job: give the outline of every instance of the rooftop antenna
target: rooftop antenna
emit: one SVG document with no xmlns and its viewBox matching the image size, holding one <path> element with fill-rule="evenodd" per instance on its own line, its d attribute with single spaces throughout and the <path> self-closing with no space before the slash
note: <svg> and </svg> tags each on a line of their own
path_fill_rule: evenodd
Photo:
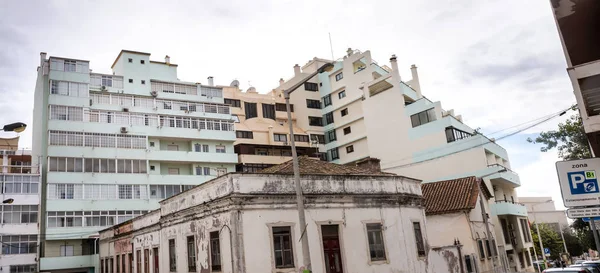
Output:
<svg viewBox="0 0 600 273">
<path fill-rule="evenodd" d="M 333 46 L 332 45 L 331 33 L 329 31 L 329 37 L 330 47 L 332 58 L 331 60 L 334 60 Z"/>
</svg>

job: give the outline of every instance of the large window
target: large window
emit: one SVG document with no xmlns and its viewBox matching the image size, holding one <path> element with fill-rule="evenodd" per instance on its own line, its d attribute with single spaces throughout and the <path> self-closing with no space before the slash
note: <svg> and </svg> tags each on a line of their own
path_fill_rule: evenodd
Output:
<svg viewBox="0 0 600 273">
<path fill-rule="evenodd" d="M 139 135 L 95 133 L 83 132 L 57 131 L 49 131 L 49 144 L 52 145 L 68 146 L 91 147 L 121 148 L 132 149 L 146 149 L 147 137 Z"/>
<path fill-rule="evenodd" d="M 175 239 L 169 239 L 168 242 L 168 247 L 169 271 L 171 272 L 177 272 L 176 258 Z"/>
<path fill-rule="evenodd" d="M 326 113 L 323 117 L 325 126 L 326 125 L 333 124 L 334 120 L 333 112 L 328 112 L 330 113 Z"/>
<path fill-rule="evenodd" d="M 331 161 L 339 159 L 339 154 L 337 146 L 336 148 L 331 149 L 328 151 L 330 160 Z"/>
<path fill-rule="evenodd" d="M 158 247 L 154 247 L 153 250 L 153 265 L 154 273 L 159 273 L 159 259 L 160 255 L 159 253 L 159 249 Z"/>
<path fill-rule="evenodd" d="M 188 268 L 188 272 L 196 272 L 196 252 L 195 247 L 196 249 L 195 243 L 194 236 L 188 236 L 187 239 L 187 256 Z"/>
<path fill-rule="evenodd" d="M 383 236 L 383 231 L 381 223 L 371 223 L 366 225 L 370 257 L 370 261 L 379 261 L 386 260 L 385 246 Z"/>
<path fill-rule="evenodd" d="M 272 227 L 273 243 L 275 266 L 277 268 L 294 268 L 293 249 L 293 241 L 291 237 L 291 227 L 286 226 L 284 227 Z"/>
<path fill-rule="evenodd" d="M 253 139 L 253 132 L 251 131 L 236 131 L 236 137 L 238 138 Z"/>
<path fill-rule="evenodd" d="M 329 95 L 325 96 L 322 98 L 324 107 L 331 105 L 332 105 L 331 96 L 332 95 Z"/>
<path fill-rule="evenodd" d="M 308 117 L 309 121 L 309 126 L 323 126 L 323 119 L 322 117 L 318 117 L 310 116 Z"/>
<path fill-rule="evenodd" d="M 37 235 L 6 235 L 0 236 L 0 240 L 2 243 L 2 255 L 25 254 L 37 253 Z"/>
<path fill-rule="evenodd" d="M 71 82 L 61 81 L 52 80 L 50 84 L 50 90 L 51 94 L 62 95 L 66 96 L 79 97 L 88 97 L 89 89 L 88 84 L 82 83 Z"/>
<path fill-rule="evenodd" d="M 310 135 L 311 141 L 313 141 L 320 144 L 325 144 L 325 135 L 312 134 Z"/>
<path fill-rule="evenodd" d="M 181 185 L 150 185 L 150 198 L 153 199 L 163 199 L 168 198 L 172 196 L 181 192 Z"/>
<path fill-rule="evenodd" d="M 0 207 L 2 215 L 2 224 L 19 224 L 38 223 L 38 205 L 2 205 Z"/>
<path fill-rule="evenodd" d="M 306 99 L 307 104 L 307 108 L 316 109 L 321 109 L 321 101 L 318 100 Z"/>
<path fill-rule="evenodd" d="M 275 120 L 275 106 L 271 104 L 264 104 L 263 102 L 262 107 L 263 113 L 263 117 L 266 118 Z"/>
<path fill-rule="evenodd" d="M 83 107 L 75 107 L 55 105 L 49 105 L 49 120 L 58 120 L 79 121 L 83 121 Z"/>
<path fill-rule="evenodd" d="M 530 242 L 532 241 L 528 223 L 527 220 L 528 219 L 519 219 L 521 226 L 522 231 L 524 240 L 526 242 Z"/>
<path fill-rule="evenodd" d="M 287 108 L 286 104 L 282 103 L 276 103 L 275 105 L 276 111 L 278 111 L 287 112 Z M 290 112 L 294 112 L 294 105 L 292 104 L 290 104 Z"/>
<path fill-rule="evenodd" d="M 436 120 L 436 118 L 434 108 L 428 110 L 412 115 L 411 116 L 412 127 L 416 127 Z"/>
<path fill-rule="evenodd" d="M 275 133 L 274 136 L 274 141 L 277 142 L 287 142 L 287 135 L 285 134 L 279 134 Z"/>
<path fill-rule="evenodd" d="M 229 99 L 225 98 L 224 101 L 224 103 L 230 105 L 231 107 L 235 107 L 240 108 L 241 106 L 241 101 L 236 99 Z"/>
<path fill-rule="evenodd" d="M 447 141 L 448 143 L 456 141 L 462 139 L 467 138 L 472 136 L 472 134 L 456 129 L 452 127 L 447 127 L 445 130 Z"/>
<path fill-rule="evenodd" d="M 35 264 L 27 264 L 23 265 L 10 265 L 10 273 L 31 273 L 38 272 L 37 269 L 37 265 Z"/>
<path fill-rule="evenodd" d="M 51 70 L 55 70 L 69 72 L 85 73 L 89 73 L 89 63 L 84 61 L 71 60 L 63 59 L 58 59 L 52 58 L 50 62 L 50 68 Z"/>
<path fill-rule="evenodd" d="M 12 175 L 9 174 L 5 175 L 0 175 L 0 182 L 4 181 L 2 191 L 2 193 L 7 194 L 37 194 L 39 186 L 39 176 L 35 175 L 24 175 L 18 174 Z"/>
<path fill-rule="evenodd" d="M 246 102 L 244 103 L 245 113 L 245 118 L 248 119 L 257 117 L 257 104 L 255 103 L 250 103 Z"/>
<path fill-rule="evenodd" d="M 328 143 L 332 142 L 337 140 L 336 134 L 336 130 L 335 129 L 325 132 L 325 142 Z"/>
<path fill-rule="evenodd" d="M 307 135 L 294 135 L 294 140 L 300 142 L 309 142 L 309 136 Z"/>
<path fill-rule="evenodd" d="M 306 91 L 318 91 L 318 84 L 316 83 L 306 82 L 305 84 L 304 82 L 304 87 Z"/>
<path fill-rule="evenodd" d="M 511 244 L 510 236 L 508 228 L 508 223 L 506 219 L 502 218 L 500 218 L 500 222 L 503 234 L 504 240 L 506 244 Z"/>
<path fill-rule="evenodd" d="M 99 227 L 110 226 L 121 223 L 146 213 L 148 211 L 142 210 L 128 211 L 47 211 L 47 226 L 50 228 L 73 227 Z"/>
<path fill-rule="evenodd" d="M 173 93 L 178 94 L 197 95 L 197 89 L 198 89 L 196 85 L 189 85 L 164 82 L 153 81 L 155 80 L 151 81 L 151 90 L 156 92 Z M 220 97 L 220 95 L 214 95 L 214 97 Z"/>
<path fill-rule="evenodd" d="M 222 270 L 221 266 L 221 262 L 220 243 L 219 232 L 217 231 L 213 231 L 215 232 L 210 232 L 210 260 L 211 272 L 219 272 Z"/>
<path fill-rule="evenodd" d="M 127 272 L 126 263 L 126 256 L 127 255 L 123 254 L 121 256 L 121 262 L 122 272 L 124 273 L 130 273 L 128 272 Z M 118 263 L 118 259 L 117 257 L 117 261 Z"/>
<path fill-rule="evenodd" d="M 75 172 L 98 173 L 147 173 L 146 164 L 146 160 L 116 159 L 81 158 L 59 157 L 49 157 L 48 162 L 48 168 L 50 172 Z"/>
</svg>

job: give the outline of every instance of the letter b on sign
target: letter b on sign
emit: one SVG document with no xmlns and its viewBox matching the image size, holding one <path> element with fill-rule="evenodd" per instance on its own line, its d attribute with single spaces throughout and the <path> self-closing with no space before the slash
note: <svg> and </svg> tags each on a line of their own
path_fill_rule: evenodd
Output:
<svg viewBox="0 0 600 273">
<path fill-rule="evenodd" d="M 579 171 L 577 172 L 571 172 L 567 173 L 571 194 L 576 195 L 580 194 L 595 193 L 599 192 L 598 186 L 598 182 L 594 171 Z"/>
</svg>

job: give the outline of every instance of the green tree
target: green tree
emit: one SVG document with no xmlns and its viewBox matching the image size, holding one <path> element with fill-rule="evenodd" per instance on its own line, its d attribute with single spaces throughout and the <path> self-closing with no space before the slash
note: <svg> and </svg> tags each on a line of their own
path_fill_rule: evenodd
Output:
<svg viewBox="0 0 600 273">
<path fill-rule="evenodd" d="M 574 221 L 570 226 L 575 233 L 575 235 L 578 239 L 581 245 L 585 252 L 589 248 L 593 249 L 597 249 L 596 248 L 592 231 L 590 228 L 589 223 L 585 222 L 580 218 Z"/>
<path fill-rule="evenodd" d="M 561 237 L 557 232 L 546 224 L 540 223 L 539 226 L 539 231 L 541 235 L 544 248 L 549 248 L 551 253 L 550 259 L 557 259 L 560 253 L 564 252 Z M 537 231 L 535 228 L 535 224 L 531 224 L 531 229 L 536 232 L 533 232 L 533 240 L 534 246 L 538 255 L 542 255 L 543 251 L 540 251 Z"/>
<path fill-rule="evenodd" d="M 558 130 L 555 130 L 542 132 L 534 139 L 528 138 L 527 141 L 536 144 L 544 144 L 540 149 L 544 153 L 557 147 L 559 157 L 565 160 L 582 159 L 591 157 L 588 141 L 582 124 L 582 120 L 578 113 L 573 115 L 563 123 L 559 123 Z"/>
<path fill-rule="evenodd" d="M 572 232 L 569 228 L 565 228 L 564 230 L 563 228 L 563 235 L 567 249 L 571 256 L 579 256 L 586 252 L 588 248 L 584 246 L 576 235 L 572 234 Z"/>
</svg>

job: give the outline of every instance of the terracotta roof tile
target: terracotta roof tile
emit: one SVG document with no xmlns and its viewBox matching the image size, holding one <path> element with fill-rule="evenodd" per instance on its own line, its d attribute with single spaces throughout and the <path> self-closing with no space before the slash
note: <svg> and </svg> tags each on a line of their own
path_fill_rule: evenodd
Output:
<svg viewBox="0 0 600 273">
<path fill-rule="evenodd" d="M 395 176 L 395 174 L 375 171 L 366 168 L 362 168 L 354 166 L 336 164 L 318 160 L 304 156 L 298 157 L 300 172 L 302 174 L 338 175 L 374 175 Z M 293 174 L 293 160 L 288 161 L 262 170 L 258 173 L 281 174 Z"/>
<path fill-rule="evenodd" d="M 426 215 L 431 215 L 451 213 L 471 210 L 475 208 L 479 191 L 476 183 L 481 183 L 481 180 L 474 176 L 470 176 L 451 180 L 441 181 L 422 184 L 422 192 L 424 199 Z M 489 196 L 489 192 L 484 189 L 484 195 Z M 484 185 L 481 185 L 486 189 Z"/>
</svg>

